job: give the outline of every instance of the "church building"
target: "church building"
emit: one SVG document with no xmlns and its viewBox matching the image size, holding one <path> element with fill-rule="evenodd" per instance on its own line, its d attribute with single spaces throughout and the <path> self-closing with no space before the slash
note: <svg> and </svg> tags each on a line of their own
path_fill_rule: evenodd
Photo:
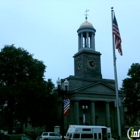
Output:
<svg viewBox="0 0 140 140">
<path fill-rule="evenodd" d="M 77 30 L 78 36 L 78 51 L 74 54 L 73 59 L 74 57 L 74 75 L 66 78 L 69 82 L 68 95 L 69 93 L 70 101 L 70 114 L 64 118 L 65 122 L 65 129 L 66 131 L 70 124 L 81 125 L 103 125 L 111 128 L 112 131 L 118 131 L 117 114 L 117 110 L 115 102 L 116 101 L 115 84 L 115 80 L 109 79 L 104 79 L 102 78 L 101 67 L 101 53 L 95 50 L 95 36 L 96 30 L 93 25 L 89 22 L 88 23 L 87 18 L 86 16 L 86 21 L 80 25 L 79 29 Z M 121 127 L 123 127 L 124 122 L 123 117 L 123 113 L 122 96 L 119 92 L 119 103 Z"/>
</svg>

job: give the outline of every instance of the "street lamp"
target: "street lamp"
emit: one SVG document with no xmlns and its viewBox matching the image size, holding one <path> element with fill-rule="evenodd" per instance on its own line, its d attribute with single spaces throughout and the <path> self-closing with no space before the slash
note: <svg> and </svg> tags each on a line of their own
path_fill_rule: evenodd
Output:
<svg viewBox="0 0 140 140">
<path fill-rule="evenodd" d="M 61 125 L 62 129 L 61 127 L 62 135 L 62 140 L 64 140 L 64 93 L 67 93 L 68 85 L 69 87 L 69 81 L 68 83 L 67 79 L 65 79 L 64 84 L 65 89 L 63 89 L 61 85 L 61 81 L 58 77 L 57 83 L 59 96 L 60 94 L 62 98 L 62 124 Z"/>
<path fill-rule="evenodd" d="M 85 126 L 86 122 L 86 114 L 88 107 L 87 105 L 83 105 L 82 107 L 83 111 L 83 123 Z"/>
</svg>

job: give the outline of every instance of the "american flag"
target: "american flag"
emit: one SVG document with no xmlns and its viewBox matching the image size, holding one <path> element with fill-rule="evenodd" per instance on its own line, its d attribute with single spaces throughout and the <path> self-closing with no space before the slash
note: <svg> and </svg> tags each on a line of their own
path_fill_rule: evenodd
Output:
<svg viewBox="0 0 140 140">
<path fill-rule="evenodd" d="M 113 25 L 113 32 L 115 39 L 115 45 L 117 50 L 118 48 L 118 52 L 121 54 L 119 55 L 123 55 L 122 51 L 121 42 L 122 42 L 119 30 L 117 22 L 115 15 L 114 14 Z"/>
<path fill-rule="evenodd" d="M 65 116 L 69 115 L 70 109 L 70 99 L 66 98 L 65 100 L 64 98 L 64 116 Z"/>
</svg>

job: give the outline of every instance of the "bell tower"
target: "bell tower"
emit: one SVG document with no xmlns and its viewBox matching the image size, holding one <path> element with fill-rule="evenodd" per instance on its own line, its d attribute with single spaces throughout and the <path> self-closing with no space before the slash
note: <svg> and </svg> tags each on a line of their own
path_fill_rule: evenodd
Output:
<svg viewBox="0 0 140 140">
<path fill-rule="evenodd" d="M 95 34 L 96 30 L 95 29 L 91 23 L 87 21 L 87 13 L 85 18 L 86 20 L 86 21 L 80 25 L 79 29 L 77 30 L 78 36 L 78 51 L 74 56 L 74 72 L 75 76 L 81 77 L 84 78 L 102 78 L 101 70 L 100 55 L 101 55 L 100 52 L 95 51 Z"/>
</svg>

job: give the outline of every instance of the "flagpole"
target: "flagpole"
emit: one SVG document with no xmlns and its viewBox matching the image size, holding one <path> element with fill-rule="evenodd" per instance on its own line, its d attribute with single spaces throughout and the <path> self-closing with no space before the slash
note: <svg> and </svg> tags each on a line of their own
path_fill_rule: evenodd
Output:
<svg viewBox="0 0 140 140">
<path fill-rule="evenodd" d="M 113 56 L 114 66 L 114 70 L 115 84 L 116 97 L 116 101 L 117 113 L 118 127 L 118 136 L 120 140 L 121 138 L 121 133 L 120 118 L 119 103 L 118 88 L 117 72 L 116 66 L 116 62 L 115 47 L 114 36 L 113 32 L 112 33 L 112 37 L 113 49 Z M 113 19 L 114 11 L 112 6 L 111 8 L 111 15 L 112 21 L 111 19 L 112 23 L 112 31 L 113 31 Z"/>
</svg>

